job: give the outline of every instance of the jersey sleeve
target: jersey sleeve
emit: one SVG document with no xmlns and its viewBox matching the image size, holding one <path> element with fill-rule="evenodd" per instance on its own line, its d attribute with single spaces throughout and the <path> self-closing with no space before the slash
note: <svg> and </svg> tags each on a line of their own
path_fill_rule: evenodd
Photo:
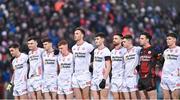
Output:
<svg viewBox="0 0 180 100">
<path fill-rule="evenodd" d="M 106 49 L 105 56 L 104 54 L 105 60 L 111 60 L 111 53 L 109 49 Z"/>
<path fill-rule="evenodd" d="M 89 44 L 88 47 L 88 52 L 92 53 L 91 52 L 95 49 L 94 48 L 92 44 Z"/>
</svg>

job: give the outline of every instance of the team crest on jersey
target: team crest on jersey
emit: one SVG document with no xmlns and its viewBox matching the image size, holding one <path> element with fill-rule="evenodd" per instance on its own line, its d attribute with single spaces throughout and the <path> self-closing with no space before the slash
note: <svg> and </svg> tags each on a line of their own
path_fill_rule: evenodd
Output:
<svg viewBox="0 0 180 100">
<path fill-rule="evenodd" d="M 71 60 L 69 59 L 71 58 L 67 58 L 67 61 Z"/>
<path fill-rule="evenodd" d="M 173 52 L 173 50 L 170 50 L 170 52 Z"/>
<path fill-rule="evenodd" d="M 79 50 L 81 48 L 79 47 L 76 49 Z"/>
<path fill-rule="evenodd" d="M 176 53 L 179 51 L 176 49 L 175 52 Z"/>
<path fill-rule="evenodd" d="M 148 54 L 151 54 L 153 52 L 149 51 L 148 50 Z"/>
</svg>

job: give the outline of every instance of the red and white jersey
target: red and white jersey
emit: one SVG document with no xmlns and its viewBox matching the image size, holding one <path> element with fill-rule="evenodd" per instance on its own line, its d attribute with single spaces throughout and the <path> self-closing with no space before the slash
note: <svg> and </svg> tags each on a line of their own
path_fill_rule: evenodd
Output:
<svg viewBox="0 0 180 100">
<path fill-rule="evenodd" d="M 78 72 L 82 72 L 89 71 L 89 68 L 91 55 L 90 53 L 92 52 L 94 48 L 93 45 L 87 42 L 85 42 L 81 45 L 79 45 L 75 44 L 72 48 L 73 56 L 74 56 L 75 68 L 75 73 Z"/>
<path fill-rule="evenodd" d="M 58 62 L 60 69 L 59 77 L 63 77 L 61 78 L 68 76 L 72 76 L 74 66 L 73 55 L 74 54 L 70 53 L 66 56 L 59 55 L 58 60 Z"/>
<path fill-rule="evenodd" d="M 33 76 L 31 75 L 36 75 L 34 76 L 38 75 L 42 75 L 42 54 L 44 51 L 45 50 L 41 48 L 37 48 L 37 50 L 35 51 L 29 51 L 28 55 L 29 57 L 30 68 L 29 73 L 29 77 Z"/>
<path fill-rule="evenodd" d="M 26 81 L 27 77 L 28 65 L 27 60 L 28 62 L 28 55 L 27 55 L 23 53 L 22 52 L 18 58 L 14 58 L 12 62 L 12 63 L 14 70 L 14 84 L 20 83 L 21 82 Z"/>
<path fill-rule="evenodd" d="M 139 47 L 133 46 L 130 50 L 126 52 L 124 56 L 125 68 L 125 74 L 124 72 L 125 77 L 128 77 L 137 76 L 137 73 L 136 66 L 139 64 L 140 54 L 141 47 Z"/>
<path fill-rule="evenodd" d="M 93 77 L 103 78 L 103 76 L 105 72 L 105 58 L 107 57 L 111 57 L 111 53 L 109 49 L 106 47 L 100 50 L 98 48 L 94 50 L 94 54 L 93 69 Z"/>
<path fill-rule="evenodd" d="M 124 55 L 127 51 L 127 49 L 123 47 L 119 49 L 118 50 L 114 49 L 111 51 L 111 55 L 112 67 L 112 77 L 118 75 L 116 74 L 123 76 L 124 68 L 124 58 L 123 60 Z"/>
<path fill-rule="evenodd" d="M 162 71 L 162 78 L 165 77 L 169 77 L 173 76 L 174 78 L 178 76 L 179 78 L 180 76 L 180 48 L 179 46 L 175 46 L 177 47 L 171 49 L 169 48 L 164 51 L 163 55 L 165 60 L 164 63 Z"/>
<path fill-rule="evenodd" d="M 44 51 L 42 55 L 43 61 L 43 78 L 46 78 L 57 77 L 58 63 L 58 56 L 53 54 L 55 53 L 54 52 L 48 53 L 46 52 L 48 51 Z"/>
</svg>

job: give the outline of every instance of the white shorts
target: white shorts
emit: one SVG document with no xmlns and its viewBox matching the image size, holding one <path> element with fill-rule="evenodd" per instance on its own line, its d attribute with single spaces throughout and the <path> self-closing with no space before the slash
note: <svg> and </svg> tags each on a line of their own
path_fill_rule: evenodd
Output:
<svg viewBox="0 0 180 100">
<path fill-rule="evenodd" d="M 111 92 L 122 92 L 123 83 L 123 79 L 121 78 L 112 78 L 111 81 Z"/>
<path fill-rule="evenodd" d="M 138 78 L 133 76 L 129 76 L 131 77 L 127 77 L 123 82 L 122 92 L 131 92 L 139 90 L 138 89 L 137 84 L 138 86 Z"/>
<path fill-rule="evenodd" d="M 42 90 L 43 93 L 48 92 L 57 92 L 57 77 L 53 77 L 48 79 L 43 79 Z"/>
<path fill-rule="evenodd" d="M 20 96 L 26 94 L 27 94 L 27 82 L 21 82 L 14 84 L 13 92 L 13 96 Z"/>
<path fill-rule="evenodd" d="M 99 85 L 102 80 L 102 77 L 101 79 L 97 77 L 98 78 L 93 78 L 91 82 L 91 90 L 96 91 L 102 90 L 99 86 Z M 109 76 L 106 80 L 106 84 L 105 89 L 109 89 L 110 85 L 110 83 Z"/>
<path fill-rule="evenodd" d="M 170 77 L 162 77 L 160 85 L 161 85 L 162 89 L 174 91 L 174 90 L 179 88 L 180 86 L 178 86 L 178 81 L 180 81 L 176 79 L 178 78 Z"/>
<path fill-rule="evenodd" d="M 28 92 L 30 92 L 42 90 L 42 77 L 40 76 L 37 76 L 33 77 L 29 79 L 28 80 L 27 82 Z"/>
<path fill-rule="evenodd" d="M 90 86 L 91 82 L 91 73 L 90 72 L 87 72 L 83 73 L 74 73 L 72 77 L 72 87 L 75 88 L 81 88 L 82 89 L 86 87 Z"/>
<path fill-rule="evenodd" d="M 65 94 L 66 95 L 74 93 L 73 92 L 72 85 L 72 81 L 71 76 L 69 77 L 63 76 L 66 77 L 66 78 L 61 77 L 63 78 L 58 77 L 58 92 L 56 93 L 61 94 Z"/>
</svg>

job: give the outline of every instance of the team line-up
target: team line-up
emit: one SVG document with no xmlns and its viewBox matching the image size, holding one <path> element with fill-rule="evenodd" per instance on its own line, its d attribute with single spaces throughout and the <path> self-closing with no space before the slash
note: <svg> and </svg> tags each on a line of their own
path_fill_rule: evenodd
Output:
<svg viewBox="0 0 180 100">
<path fill-rule="evenodd" d="M 51 40 L 48 38 L 42 38 L 43 48 L 38 47 L 38 41 L 37 37 L 33 36 L 28 38 L 27 43 L 29 50 L 28 55 L 20 51 L 20 47 L 18 43 L 13 43 L 9 48 L 10 54 L 15 58 L 12 60 L 12 64 L 14 71 L 11 81 L 7 87 L 9 91 L 14 84 L 13 93 L 15 99 L 74 99 L 72 98 L 81 99 L 108 99 L 109 90 L 112 95 L 114 99 L 157 99 L 156 81 L 158 76 L 161 76 L 161 80 L 160 85 L 163 91 L 163 98 L 169 98 L 178 99 L 180 96 L 180 47 L 176 45 L 177 38 L 177 34 L 173 33 L 168 33 L 166 39 L 168 48 L 164 52 L 160 54 L 157 51 L 150 43 L 151 39 L 151 35 L 147 32 L 143 32 L 139 37 L 139 42 L 140 46 L 133 46 L 133 37 L 130 35 L 123 36 L 120 34 L 114 34 L 112 39 L 114 47 L 112 51 L 107 48 L 104 43 L 105 41 L 105 37 L 103 33 L 97 33 L 95 37 L 95 43 L 96 47 L 89 43 L 84 40 L 85 34 L 85 30 L 79 27 L 74 30 L 74 39 L 77 43 L 71 48 L 72 54 L 68 48 L 68 43 L 66 40 L 62 40 L 58 43 L 58 47 L 59 53 L 55 50 L 53 48 Z M 162 68 L 162 74 L 160 75 L 158 69 Z"/>
</svg>

